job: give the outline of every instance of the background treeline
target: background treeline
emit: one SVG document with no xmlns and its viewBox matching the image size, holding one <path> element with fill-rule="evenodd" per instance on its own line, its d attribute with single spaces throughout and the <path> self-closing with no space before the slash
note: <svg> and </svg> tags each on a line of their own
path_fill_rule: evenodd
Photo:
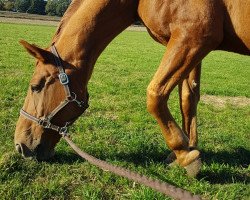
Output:
<svg viewBox="0 0 250 200">
<path fill-rule="evenodd" d="M 62 16 L 65 11 L 70 3 L 72 1 L 70 0 L 46 0 L 48 1 L 42 0 L 0 0 L 0 10 L 2 10 L 20 12 L 45 15 L 45 14 L 55 16 Z"/>
</svg>

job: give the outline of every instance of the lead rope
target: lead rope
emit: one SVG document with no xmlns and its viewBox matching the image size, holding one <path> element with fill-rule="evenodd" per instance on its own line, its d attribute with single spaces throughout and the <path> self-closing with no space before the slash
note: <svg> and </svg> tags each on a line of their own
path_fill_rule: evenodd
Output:
<svg viewBox="0 0 250 200">
<path fill-rule="evenodd" d="M 188 200 L 201 200 L 201 197 L 197 195 L 194 195 L 187 191 L 164 182 L 157 180 L 152 179 L 134 172 L 132 172 L 126 169 L 121 167 L 115 166 L 105 161 L 103 161 L 92 156 L 87 153 L 82 151 L 79 147 L 75 145 L 72 141 L 67 135 L 68 134 L 62 134 L 62 136 L 74 151 L 81 157 L 86 160 L 90 163 L 104 170 L 110 171 L 111 172 L 115 174 L 129 179 L 134 181 L 145 185 L 153 189 L 162 193 L 175 199 Z"/>
</svg>

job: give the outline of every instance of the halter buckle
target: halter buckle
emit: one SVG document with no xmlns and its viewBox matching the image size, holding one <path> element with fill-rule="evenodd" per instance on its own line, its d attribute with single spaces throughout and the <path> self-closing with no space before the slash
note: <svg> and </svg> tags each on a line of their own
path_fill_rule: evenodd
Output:
<svg viewBox="0 0 250 200">
<path fill-rule="evenodd" d="M 58 77 L 59 77 L 60 83 L 63 85 L 67 85 L 69 83 L 69 79 L 67 74 L 65 73 L 60 73 Z"/>
</svg>

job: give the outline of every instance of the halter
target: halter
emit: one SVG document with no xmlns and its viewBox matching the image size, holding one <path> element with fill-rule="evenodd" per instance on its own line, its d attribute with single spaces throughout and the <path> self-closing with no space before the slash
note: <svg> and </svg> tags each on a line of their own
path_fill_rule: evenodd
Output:
<svg viewBox="0 0 250 200">
<path fill-rule="evenodd" d="M 20 110 L 20 114 L 31 121 L 35 122 L 36 123 L 46 129 L 50 129 L 56 131 L 60 134 L 64 136 L 68 134 L 68 126 L 72 124 L 74 120 L 67 122 L 66 122 L 64 126 L 59 126 L 52 123 L 51 122 L 51 121 L 57 113 L 58 113 L 65 108 L 68 104 L 72 103 L 76 103 L 79 108 L 83 109 L 82 114 L 88 107 L 88 103 L 87 103 L 83 101 L 77 100 L 77 95 L 73 92 L 70 91 L 69 84 L 69 78 L 64 69 L 62 63 L 60 56 L 59 56 L 55 46 L 53 45 L 52 44 L 51 51 L 53 53 L 55 62 L 58 69 L 59 73 L 58 77 L 61 84 L 64 88 L 66 96 L 65 100 L 58 105 L 49 115 L 43 118 L 38 118 L 28 113 L 22 109 Z"/>
</svg>

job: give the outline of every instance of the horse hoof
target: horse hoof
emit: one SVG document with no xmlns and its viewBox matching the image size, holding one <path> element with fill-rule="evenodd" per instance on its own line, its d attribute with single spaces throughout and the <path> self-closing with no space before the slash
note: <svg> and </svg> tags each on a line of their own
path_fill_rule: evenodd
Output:
<svg viewBox="0 0 250 200">
<path fill-rule="evenodd" d="M 198 173 L 199 173 L 201 169 L 202 163 L 200 158 L 199 158 L 195 160 L 186 166 L 184 167 L 186 171 L 188 176 L 191 177 L 196 177 Z"/>
</svg>

